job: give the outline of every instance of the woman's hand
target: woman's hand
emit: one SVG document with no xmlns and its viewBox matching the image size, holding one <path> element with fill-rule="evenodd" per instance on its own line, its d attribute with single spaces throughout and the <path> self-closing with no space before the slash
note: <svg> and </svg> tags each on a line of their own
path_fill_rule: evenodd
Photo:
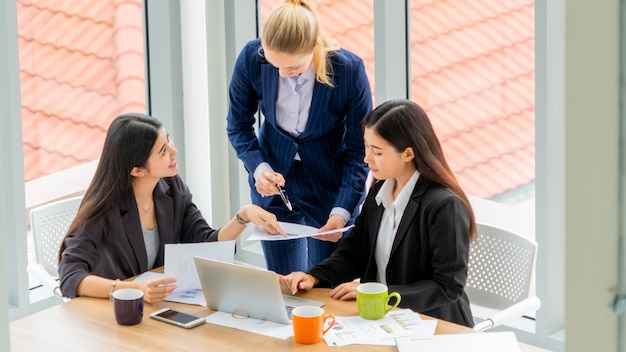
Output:
<svg viewBox="0 0 626 352">
<path fill-rule="evenodd" d="M 260 176 L 255 180 L 255 187 L 258 193 L 264 196 L 271 196 L 279 194 L 279 191 L 276 185 L 280 185 L 283 188 L 285 184 L 285 180 L 282 174 L 268 170 L 261 172 Z"/>
<path fill-rule="evenodd" d="M 282 291 L 293 295 L 302 290 L 308 290 L 312 288 L 318 281 L 315 277 L 309 274 L 302 272 L 293 272 L 287 275 L 283 275 L 277 274 L 278 280 Z"/>
<path fill-rule="evenodd" d="M 269 234 L 280 234 L 286 237 L 286 233 L 283 230 L 278 223 L 276 216 L 272 213 L 265 210 L 258 206 L 249 204 L 243 207 L 239 212 L 240 216 L 243 221 L 247 221 L 263 227 Z"/>
<path fill-rule="evenodd" d="M 337 214 L 332 214 L 329 218 L 326 224 L 317 231 L 322 232 L 329 231 L 335 229 L 343 228 L 345 226 L 346 220 L 341 216 Z M 340 240 L 343 234 L 342 232 L 331 233 L 326 235 L 312 236 L 313 238 L 325 241 L 336 242 Z"/>
<path fill-rule="evenodd" d="M 218 231 L 218 241 L 222 241 L 235 240 L 244 231 L 247 223 L 251 222 L 264 228 L 265 231 L 270 234 L 280 234 L 285 237 L 287 236 L 283 229 L 280 226 L 275 215 L 255 205 L 247 205 L 239 210 L 238 215 L 239 219 L 234 218 L 227 224 Z"/>
<path fill-rule="evenodd" d="M 332 289 L 330 293 L 330 297 L 341 300 L 345 300 L 356 299 L 356 289 L 359 284 L 360 283 L 352 281 L 350 282 L 343 283 Z"/>
<path fill-rule="evenodd" d="M 174 278 L 164 278 L 147 281 L 140 283 L 139 289 L 144 292 L 144 301 L 153 304 L 162 301 L 175 290 L 177 286 L 175 285 L 176 279 Z"/>
</svg>

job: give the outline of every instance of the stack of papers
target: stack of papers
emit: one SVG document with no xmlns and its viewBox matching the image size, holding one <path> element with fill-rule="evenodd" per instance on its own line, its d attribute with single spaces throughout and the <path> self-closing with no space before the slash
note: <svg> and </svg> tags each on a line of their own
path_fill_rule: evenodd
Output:
<svg viewBox="0 0 626 352">
<path fill-rule="evenodd" d="M 410 336 L 412 338 L 422 338 L 429 339 L 434 335 L 437 320 L 422 320 L 420 316 L 409 309 L 403 309 L 390 312 L 384 318 L 377 320 L 367 320 L 357 316 L 342 317 L 337 315 L 335 323 L 323 337 L 328 346 L 343 346 L 353 344 L 396 345 L 396 337 Z M 284 325 L 248 317 L 244 319 L 222 312 L 216 312 L 206 317 L 206 322 L 282 339 L 286 339 L 293 335 L 293 325 Z"/>
<path fill-rule="evenodd" d="M 329 346 L 343 346 L 353 344 L 395 345 L 395 338 L 399 337 L 408 336 L 416 338 L 431 338 L 434 334 L 437 322 L 437 320 L 422 320 L 418 314 L 409 309 L 401 309 L 391 311 L 381 319 L 377 320 L 367 320 L 358 316 L 342 317 L 336 317 L 336 321 L 333 327 L 325 334 L 324 339 Z"/>
</svg>

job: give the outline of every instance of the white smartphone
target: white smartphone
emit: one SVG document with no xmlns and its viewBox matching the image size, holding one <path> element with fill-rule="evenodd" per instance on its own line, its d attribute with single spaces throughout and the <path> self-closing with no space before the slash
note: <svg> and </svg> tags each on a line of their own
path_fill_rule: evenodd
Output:
<svg viewBox="0 0 626 352">
<path fill-rule="evenodd" d="M 164 308 L 150 314 L 151 318 L 165 322 L 185 328 L 191 328 L 199 325 L 205 322 L 205 318 L 199 317 L 189 314 L 177 311 L 170 308 Z"/>
</svg>

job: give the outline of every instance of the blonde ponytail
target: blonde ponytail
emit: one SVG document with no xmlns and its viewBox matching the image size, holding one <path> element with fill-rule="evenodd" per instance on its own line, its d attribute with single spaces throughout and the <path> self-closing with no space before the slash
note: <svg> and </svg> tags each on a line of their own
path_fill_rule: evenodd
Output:
<svg viewBox="0 0 626 352">
<path fill-rule="evenodd" d="M 336 40 L 324 37 L 321 32 L 314 8 L 309 0 L 286 0 L 283 4 L 274 9 L 269 15 L 264 25 L 261 38 L 263 47 L 278 52 L 292 54 L 305 54 L 313 51 L 313 63 L 317 81 L 330 86 L 334 86 L 332 78 L 333 74 L 329 56 L 335 51 L 340 49 L 340 45 Z"/>
</svg>

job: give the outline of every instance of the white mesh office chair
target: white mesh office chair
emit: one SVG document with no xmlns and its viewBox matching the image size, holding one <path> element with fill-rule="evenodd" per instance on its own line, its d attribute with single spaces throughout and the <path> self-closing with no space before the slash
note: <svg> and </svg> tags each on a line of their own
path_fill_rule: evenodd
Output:
<svg viewBox="0 0 626 352">
<path fill-rule="evenodd" d="M 534 276 L 537 254 L 537 243 L 519 234 L 496 227 L 484 224 L 477 224 L 478 239 L 470 243 L 469 267 L 468 278 L 465 288 L 472 306 L 478 306 L 497 310 L 497 312 L 475 325 L 474 329 L 480 331 L 486 330 L 539 309 L 541 305 L 539 298 L 535 296 L 531 289 Z"/>
<path fill-rule="evenodd" d="M 58 280 L 58 251 L 62 240 L 75 216 L 83 196 L 65 199 L 51 203 L 32 209 L 30 213 L 31 225 L 31 229 L 34 239 L 35 255 L 35 263 L 30 263 L 27 268 L 28 273 L 41 283 L 45 287 L 49 289 L 58 297 L 64 301 L 68 301 L 61 293 Z"/>
</svg>

